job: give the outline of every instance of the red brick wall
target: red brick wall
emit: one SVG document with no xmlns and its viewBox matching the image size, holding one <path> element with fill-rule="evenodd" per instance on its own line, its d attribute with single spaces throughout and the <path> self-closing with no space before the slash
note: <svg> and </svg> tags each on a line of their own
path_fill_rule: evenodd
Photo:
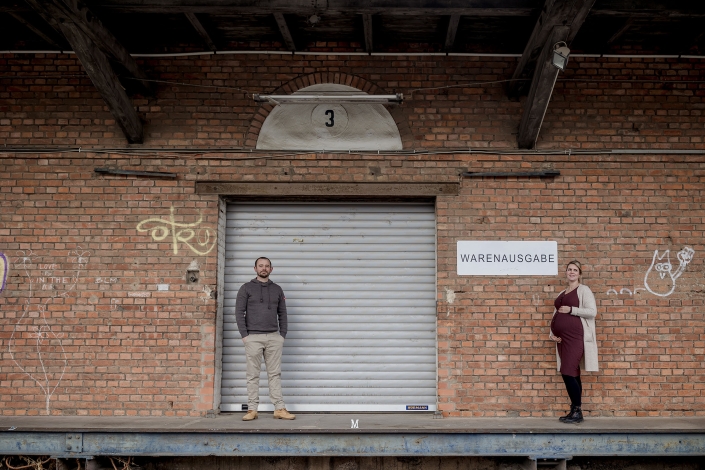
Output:
<svg viewBox="0 0 705 470">
<path fill-rule="evenodd" d="M 459 57 L 436 57 L 240 55 L 196 57 L 143 59 L 143 68 L 150 77 L 159 81 L 155 97 L 133 99 L 145 126 L 145 146 L 243 146 L 252 147 L 252 134 L 264 115 L 247 93 L 295 90 L 313 83 L 347 83 L 378 92 L 404 92 L 406 99 L 400 112 L 406 119 L 414 140 L 404 144 L 408 148 L 516 148 L 516 136 L 523 103 L 507 99 L 503 81 L 511 77 L 516 63 L 516 58 Z M 629 148 L 688 149 L 703 143 L 705 85 L 705 59 L 656 59 L 572 58 L 568 70 L 559 77 L 538 141 L 538 148 Z M 61 145 L 123 147 L 126 142 L 99 95 L 83 72 L 74 55 L 0 56 L 0 140 L 9 145 Z"/>
<path fill-rule="evenodd" d="M 0 161 L 0 250 L 11 262 L 10 278 L 0 296 L 0 406 L 4 414 L 45 414 L 48 404 L 51 414 L 90 414 L 199 415 L 212 408 L 217 301 L 208 293 L 216 288 L 217 249 L 174 240 L 163 232 L 137 231 L 139 223 L 151 218 L 169 220 L 172 207 L 176 223 L 193 225 L 204 243 L 205 230 L 218 228 L 218 197 L 193 193 L 195 180 L 250 181 L 298 181 L 455 182 L 463 170 L 557 169 L 562 175 L 554 179 L 462 179 L 460 196 L 437 198 L 438 262 L 439 403 L 446 414 L 484 416 L 556 416 L 568 403 L 547 335 L 553 297 L 561 290 L 562 278 L 462 278 L 455 274 L 455 245 L 458 240 L 557 240 L 561 264 L 574 257 L 584 261 L 585 281 L 597 295 L 601 372 L 584 374 L 586 410 L 595 415 L 705 415 L 705 283 L 703 279 L 704 155 L 671 155 L 669 149 L 702 150 L 705 120 L 704 60 L 572 59 L 566 78 L 587 80 L 558 82 L 535 152 L 502 156 L 495 152 L 514 148 L 523 103 L 507 100 L 502 84 L 409 92 L 414 89 L 507 79 L 513 70 L 513 59 L 437 58 L 262 56 L 149 59 L 143 65 L 151 77 L 200 87 L 160 83 L 155 97 L 133 99 L 145 121 L 145 144 L 129 147 L 148 150 L 139 155 L 117 150 L 104 154 L 95 149 L 128 146 L 101 99 L 72 56 L 0 56 L 0 140 L 8 146 L 82 146 L 82 153 L 2 153 Z M 393 115 L 408 134 L 404 148 L 437 149 L 491 148 L 495 154 L 383 155 L 307 155 L 266 158 L 267 154 L 215 153 L 208 148 L 251 146 L 264 112 L 234 87 L 256 92 L 299 88 L 308 83 L 343 83 L 350 78 L 382 92 L 402 91 L 408 99 Z M 641 289 L 655 250 L 671 249 L 671 263 L 678 265 L 676 253 L 689 245 L 696 253 L 670 296 L 660 297 Z M 96 175 L 95 167 L 175 172 L 177 181 Z M 663 149 L 664 154 L 552 154 L 551 149 Z M 195 260 L 200 265 L 201 279 L 197 286 L 185 285 L 186 268 Z M 203 155 L 175 154 L 159 147 L 203 149 Z"/>
</svg>

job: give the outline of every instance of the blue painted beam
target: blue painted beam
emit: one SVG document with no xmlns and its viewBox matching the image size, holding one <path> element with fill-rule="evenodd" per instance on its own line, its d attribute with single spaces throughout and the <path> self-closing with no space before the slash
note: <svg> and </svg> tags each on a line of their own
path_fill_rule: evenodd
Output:
<svg viewBox="0 0 705 470">
<path fill-rule="evenodd" d="M 705 456 L 705 433 L 651 433 L 647 434 L 625 433 L 548 433 L 534 434 L 468 433 L 440 434 L 402 433 L 398 434 L 352 433 L 311 434 L 293 433 L 270 434 L 248 433 L 159 433 L 97 432 L 75 433 L 35 432 L 1 432 L 0 437 L 0 455 L 45 455 L 78 457 L 105 455 L 130 456 L 405 456 L 489 456 L 559 458 L 575 456 Z M 82 439 L 82 449 L 75 446 L 77 433 Z"/>
</svg>

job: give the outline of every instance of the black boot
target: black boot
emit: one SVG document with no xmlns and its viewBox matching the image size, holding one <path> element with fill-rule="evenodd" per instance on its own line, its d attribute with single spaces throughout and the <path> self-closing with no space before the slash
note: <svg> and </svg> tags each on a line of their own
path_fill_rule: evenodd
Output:
<svg viewBox="0 0 705 470">
<path fill-rule="evenodd" d="M 574 407 L 572 412 L 569 416 L 565 418 L 561 418 L 561 422 L 567 423 L 570 424 L 576 424 L 580 423 L 584 421 L 582 412 L 581 407 Z"/>
<path fill-rule="evenodd" d="M 561 422 L 565 422 L 566 419 L 570 418 L 574 411 L 575 408 L 572 404 L 569 411 L 567 414 L 567 415 L 560 417 L 559 420 Z"/>
</svg>

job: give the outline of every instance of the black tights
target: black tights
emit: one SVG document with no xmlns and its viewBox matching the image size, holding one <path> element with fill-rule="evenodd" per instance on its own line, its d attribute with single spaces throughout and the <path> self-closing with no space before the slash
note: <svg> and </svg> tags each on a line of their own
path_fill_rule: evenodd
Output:
<svg viewBox="0 0 705 470">
<path fill-rule="evenodd" d="M 569 396 L 571 401 L 571 406 L 576 407 L 581 407 L 582 384 L 580 377 L 574 377 L 562 374 L 562 377 L 566 387 Z"/>
</svg>

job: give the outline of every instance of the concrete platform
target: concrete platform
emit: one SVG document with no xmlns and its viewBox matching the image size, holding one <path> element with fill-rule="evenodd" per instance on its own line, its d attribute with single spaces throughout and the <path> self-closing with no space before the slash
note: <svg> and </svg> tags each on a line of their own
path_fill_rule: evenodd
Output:
<svg viewBox="0 0 705 470">
<path fill-rule="evenodd" d="M 261 412 L 257 420 L 250 422 L 242 422 L 243 413 L 224 413 L 213 418 L 127 417 L 74 417 L 64 416 L 0 417 L 0 431 L 59 432 L 99 432 L 218 433 L 426 433 L 442 434 L 451 433 L 493 434 L 498 433 L 623 433 L 648 434 L 671 433 L 705 433 L 705 417 L 681 418 L 588 418 L 578 426 L 560 423 L 557 418 L 452 418 L 434 419 L 432 414 L 368 414 L 364 413 L 326 414 L 300 413 L 294 421 L 274 420 L 272 412 Z M 357 421 L 357 428 L 352 426 Z"/>
<path fill-rule="evenodd" d="M 0 455 L 48 455 L 65 458 L 91 458 L 95 456 L 351 456 L 424 456 L 524 457 L 536 461 L 540 459 L 569 459 L 575 456 L 705 456 L 705 418 L 590 418 L 580 425 L 566 425 L 553 418 L 454 418 L 435 419 L 430 414 L 300 414 L 295 421 L 274 420 L 271 413 L 261 413 L 259 419 L 252 422 L 241 422 L 242 412 L 210 418 L 115 417 L 0 417 Z"/>
</svg>

